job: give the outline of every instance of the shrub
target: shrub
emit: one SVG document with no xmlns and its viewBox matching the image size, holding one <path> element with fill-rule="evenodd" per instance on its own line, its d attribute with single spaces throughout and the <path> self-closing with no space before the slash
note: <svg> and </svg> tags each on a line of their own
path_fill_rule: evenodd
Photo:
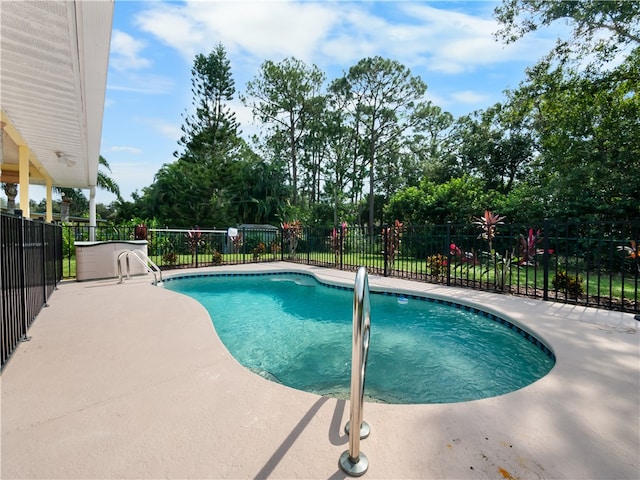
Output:
<svg viewBox="0 0 640 480">
<path fill-rule="evenodd" d="M 436 254 L 428 257 L 426 261 L 428 270 L 431 275 L 436 276 L 442 276 L 446 273 L 447 263 L 447 259 L 444 255 L 440 254 Z"/>
<path fill-rule="evenodd" d="M 177 262 L 177 254 L 173 251 L 168 251 L 162 255 L 162 258 L 163 264 L 171 265 L 175 265 Z"/>
<path fill-rule="evenodd" d="M 566 273 L 565 271 L 559 270 L 552 282 L 553 287 L 557 290 L 566 293 L 567 297 L 576 299 L 584 294 L 584 289 L 582 284 L 583 280 L 580 276 L 575 277 Z"/>
</svg>

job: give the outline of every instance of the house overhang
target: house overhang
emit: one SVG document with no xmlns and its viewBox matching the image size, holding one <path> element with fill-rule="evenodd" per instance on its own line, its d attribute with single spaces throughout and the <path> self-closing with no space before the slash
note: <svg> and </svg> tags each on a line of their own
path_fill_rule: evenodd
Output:
<svg viewBox="0 0 640 480">
<path fill-rule="evenodd" d="M 28 183 L 81 189 L 95 187 L 97 180 L 108 65 L 113 16 L 114 0 L 72 1 L 42 0 L 30 1 L 2 1 L 0 20 L 0 92 L 2 136 L 1 182 L 20 183 L 20 202 L 22 206 L 24 190 L 28 190 Z"/>
</svg>

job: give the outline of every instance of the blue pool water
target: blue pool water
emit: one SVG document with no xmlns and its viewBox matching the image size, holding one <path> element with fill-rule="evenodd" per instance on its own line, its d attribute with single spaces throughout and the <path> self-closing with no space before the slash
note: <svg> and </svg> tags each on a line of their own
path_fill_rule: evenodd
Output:
<svg viewBox="0 0 640 480">
<path fill-rule="evenodd" d="M 532 336 L 503 320 L 465 309 L 421 299 L 371 293 L 371 333 L 365 392 L 367 399 L 391 403 L 438 403 L 467 401 L 499 395 L 522 388 L 547 374 L 555 363 L 552 353 Z M 218 335 L 231 354 L 244 366 L 268 379 L 299 389 L 324 395 L 349 398 L 353 291 L 327 287 L 307 274 L 262 274 L 258 275 L 215 275 L 175 278 L 165 282 L 165 288 L 191 296 L 203 304 L 209 312 Z"/>
</svg>

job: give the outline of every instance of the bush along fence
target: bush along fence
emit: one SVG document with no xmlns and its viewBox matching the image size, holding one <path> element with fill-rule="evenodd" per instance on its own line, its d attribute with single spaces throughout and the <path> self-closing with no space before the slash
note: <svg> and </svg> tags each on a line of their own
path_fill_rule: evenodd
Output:
<svg viewBox="0 0 640 480">
<path fill-rule="evenodd" d="M 27 331 L 59 282 L 62 278 L 62 230 L 60 226 L 42 222 L 25 219 L 18 215 L 11 215 L 2 213 L 0 217 L 1 306 L 2 322 L 0 353 L 2 369 L 20 342 L 28 340 Z"/>
<path fill-rule="evenodd" d="M 613 222 L 583 223 L 546 221 L 539 225 L 518 225 L 506 223 L 505 218 L 488 211 L 468 224 L 412 226 L 399 222 L 370 231 L 365 227 L 343 224 L 327 228 L 304 226 L 298 221 L 284 223 L 278 227 L 245 228 L 210 230 L 144 229 L 150 259 L 163 269 L 239 264 L 256 262 L 285 261 L 352 271 L 363 265 L 373 274 L 509 294 L 636 313 L 640 313 L 638 304 L 640 267 L 637 247 L 640 243 L 640 222 Z M 73 241 L 89 239 L 88 227 L 66 227 L 64 231 L 65 276 L 75 276 Z M 96 240 L 142 238 L 141 228 L 131 227 L 99 227 L 95 233 Z"/>
</svg>

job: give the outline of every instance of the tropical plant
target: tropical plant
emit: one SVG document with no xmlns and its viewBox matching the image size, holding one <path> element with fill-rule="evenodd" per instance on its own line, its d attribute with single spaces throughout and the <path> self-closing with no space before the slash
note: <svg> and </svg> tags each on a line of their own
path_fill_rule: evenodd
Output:
<svg viewBox="0 0 640 480">
<path fill-rule="evenodd" d="M 492 266 L 494 271 L 494 280 L 496 287 L 502 289 L 506 283 L 510 280 L 511 270 L 512 252 L 508 250 L 503 254 L 496 252 L 493 246 L 493 241 L 497 233 L 497 226 L 504 225 L 503 220 L 507 217 L 496 214 L 486 209 L 482 217 L 475 217 L 475 221 L 472 223 L 480 227 L 482 231 L 478 237 L 488 242 L 489 251 L 484 253 L 488 260 L 487 266 L 483 273 L 488 275 Z"/>
<path fill-rule="evenodd" d="M 426 262 L 428 271 L 430 275 L 439 277 L 444 275 L 446 271 L 448 263 L 446 256 L 439 254 L 435 254 L 427 257 Z"/>
<path fill-rule="evenodd" d="M 284 241 L 288 243 L 289 249 L 289 257 L 294 260 L 296 253 L 297 247 L 302 234 L 302 224 L 298 219 L 290 223 L 285 222 L 281 224 L 282 231 Z"/>
<path fill-rule="evenodd" d="M 334 227 L 329 237 L 329 241 L 331 248 L 334 253 L 335 257 L 335 264 L 338 265 L 340 255 L 343 250 L 344 241 L 347 233 L 347 226 L 346 222 L 342 222 L 339 230 Z"/>
<path fill-rule="evenodd" d="M 403 223 L 396 219 L 393 226 L 383 228 L 381 233 L 382 241 L 385 249 L 383 253 L 385 256 L 387 264 L 392 272 L 394 267 L 396 256 L 399 253 L 401 245 L 403 229 Z"/>
<path fill-rule="evenodd" d="M 264 243 L 263 242 L 259 242 L 252 250 L 253 258 L 257 260 L 260 256 L 266 252 L 266 247 Z"/>
<path fill-rule="evenodd" d="M 543 250 L 537 248 L 537 244 L 543 240 L 540 228 L 536 231 L 531 227 L 526 238 L 522 233 L 519 237 L 519 258 L 518 265 L 524 266 L 527 265 L 531 266 L 535 265 L 535 256 L 540 253 L 543 253 Z"/>
<path fill-rule="evenodd" d="M 622 251 L 626 253 L 628 259 L 636 260 L 636 264 L 639 274 L 640 272 L 640 262 L 637 261 L 640 259 L 640 252 L 638 251 L 637 242 L 634 240 L 629 240 L 630 246 L 617 246 L 618 251 Z"/>
<path fill-rule="evenodd" d="M 191 253 L 192 259 L 192 264 L 195 264 L 195 260 L 198 249 L 199 248 L 205 245 L 205 241 L 202 237 L 202 233 L 198 227 L 193 230 L 189 230 L 185 235 L 186 243 Z"/>
<path fill-rule="evenodd" d="M 583 280 L 580 276 L 573 276 L 568 274 L 564 271 L 560 269 L 552 281 L 553 287 L 558 291 L 565 293 L 570 298 L 576 299 L 584 294 L 584 289 L 582 284 Z"/>
<path fill-rule="evenodd" d="M 493 246 L 493 240 L 496 234 L 496 227 L 499 225 L 504 225 L 503 220 L 507 217 L 496 214 L 486 209 L 482 217 L 475 217 L 474 225 L 478 225 L 482 231 L 478 238 L 484 239 L 488 242 L 490 255 L 494 254 Z"/>
<path fill-rule="evenodd" d="M 457 264 L 455 268 L 464 264 L 469 265 L 479 265 L 480 263 L 477 257 L 475 250 L 469 251 L 464 251 L 454 243 L 450 243 L 450 254 L 455 260 Z"/>
</svg>

